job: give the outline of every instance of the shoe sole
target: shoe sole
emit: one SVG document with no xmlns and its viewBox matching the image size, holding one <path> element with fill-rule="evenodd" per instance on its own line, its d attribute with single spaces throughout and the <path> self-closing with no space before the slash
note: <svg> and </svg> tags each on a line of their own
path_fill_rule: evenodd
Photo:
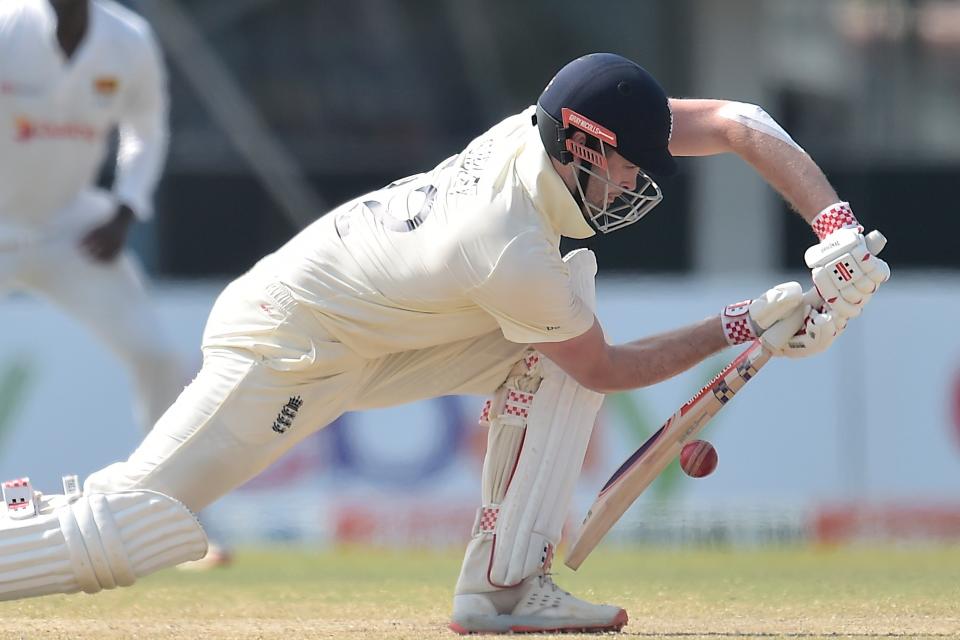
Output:
<svg viewBox="0 0 960 640">
<path fill-rule="evenodd" d="M 529 633 L 594 633 L 619 632 L 628 623 L 628 616 L 626 611 L 621 609 L 610 623 L 598 625 L 579 625 L 575 624 L 552 626 L 537 626 L 529 624 L 511 624 L 510 620 L 514 616 L 500 616 L 490 619 L 484 622 L 499 622 L 483 628 L 468 628 L 456 622 L 452 622 L 448 625 L 449 629 L 460 635 L 488 634 Z"/>
</svg>

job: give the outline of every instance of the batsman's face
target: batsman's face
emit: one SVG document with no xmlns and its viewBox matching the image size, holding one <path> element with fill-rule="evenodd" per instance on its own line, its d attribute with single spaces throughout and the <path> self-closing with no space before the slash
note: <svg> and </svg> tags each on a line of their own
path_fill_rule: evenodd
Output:
<svg viewBox="0 0 960 640">
<path fill-rule="evenodd" d="M 581 132 L 576 132 L 568 147 L 576 158 L 572 171 L 573 190 L 579 195 L 584 216 L 594 229 L 602 233 L 608 233 L 638 221 L 662 200 L 660 189 L 649 175 L 617 152 L 614 147 L 606 147 L 601 140 L 599 152 L 583 146 L 585 138 Z"/>
<path fill-rule="evenodd" d="M 634 191 L 637 185 L 639 168 L 624 158 L 615 151 L 609 151 L 607 155 L 607 166 L 605 171 L 601 168 L 594 168 L 595 172 L 601 175 L 605 174 L 606 183 L 602 180 L 592 177 L 588 182 L 584 200 L 597 207 L 604 207 L 611 204 L 625 191 Z"/>
</svg>

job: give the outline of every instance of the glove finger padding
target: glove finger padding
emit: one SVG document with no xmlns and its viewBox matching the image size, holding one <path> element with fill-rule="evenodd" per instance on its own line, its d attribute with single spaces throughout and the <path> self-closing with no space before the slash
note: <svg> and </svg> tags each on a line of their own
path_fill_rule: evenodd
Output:
<svg viewBox="0 0 960 640">
<path fill-rule="evenodd" d="M 846 318 L 856 317 L 861 313 L 865 295 L 855 288 L 844 297 L 831 275 L 824 267 L 818 267 L 812 270 L 812 278 L 819 294 L 832 310 Z"/>
<path fill-rule="evenodd" d="M 774 324 L 765 331 L 760 339 L 763 346 L 775 355 L 783 355 L 783 349 L 791 337 L 802 330 L 811 308 L 807 305 L 800 305 L 787 316 Z"/>
<path fill-rule="evenodd" d="M 726 306 L 720 315 L 723 331 L 729 345 L 736 345 L 754 340 L 768 328 L 802 306 L 803 292 L 799 282 L 789 282 L 780 284 L 768 290 L 756 299 L 742 301 Z"/>
<path fill-rule="evenodd" d="M 856 283 L 862 281 L 867 283 L 870 288 L 874 283 L 863 268 L 862 263 L 851 254 L 845 254 L 835 261 L 821 267 L 816 267 L 812 270 L 812 274 L 819 274 L 819 278 L 814 280 L 819 287 L 832 282 L 833 288 L 845 301 L 855 304 L 860 301 L 862 294 Z M 874 266 L 870 264 L 870 270 Z M 871 260 L 867 260 L 868 265 Z"/>
<path fill-rule="evenodd" d="M 891 273 L 888 263 L 874 255 L 871 255 L 860 263 L 863 271 L 871 281 L 877 285 L 881 284 L 889 280 Z"/>
<path fill-rule="evenodd" d="M 827 349 L 846 326 L 846 319 L 838 318 L 831 312 L 823 312 L 805 305 L 789 317 L 775 324 L 762 334 L 761 341 L 765 347 L 775 355 L 796 358 L 805 357 L 819 353 Z"/>
<path fill-rule="evenodd" d="M 821 296 L 839 313 L 849 318 L 857 315 L 881 283 L 889 279 L 890 269 L 886 262 L 871 253 L 865 236 L 855 228 L 841 228 L 834 231 L 805 252 L 805 261 L 812 271 L 813 280 Z"/>
<path fill-rule="evenodd" d="M 749 306 L 749 315 L 753 321 L 761 330 L 765 330 L 797 308 L 801 304 L 803 297 L 803 291 L 801 285 L 797 282 L 787 282 L 775 286 L 751 302 Z"/>
</svg>

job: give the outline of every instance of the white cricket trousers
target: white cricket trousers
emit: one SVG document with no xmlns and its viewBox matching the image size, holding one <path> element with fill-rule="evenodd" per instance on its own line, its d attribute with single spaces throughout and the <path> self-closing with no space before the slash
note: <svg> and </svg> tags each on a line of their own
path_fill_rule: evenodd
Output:
<svg viewBox="0 0 960 640">
<path fill-rule="evenodd" d="M 189 378 L 189 370 L 165 337 L 160 323 L 145 289 L 143 276 L 138 264 L 127 252 L 122 252 L 114 261 L 107 263 L 96 261 L 79 246 L 85 232 L 93 227 L 90 221 L 98 216 L 88 209 L 112 205 L 108 197 L 97 190 L 84 191 L 62 214 L 73 219 L 56 231 L 43 233 L 20 244 L 5 244 L 0 236 L 0 293 L 9 290 L 30 292 L 48 300 L 84 326 L 117 357 L 132 378 L 136 418 L 145 432 L 151 427 L 181 391 Z M 49 336 L 55 342 L 59 336 Z"/>
<path fill-rule="evenodd" d="M 230 284 L 214 304 L 204 333 L 203 366 L 196 377 L 127 460 L 109 466 L 91 475 L 85 482 L 85 492 L 106 492 L 133 489 L 151 489 L 178 499 L 195 512 L 252 478 L 301 440 L 329 424 L 346 411 L 388 406 L 449 394 L 490 394 L 502 383 L 527 346 L 508 342 L 500 331 L 438 347 L 394 354 L 376 360 L 363 359 L 332 338 L 310 310 L 296 302 L 283 285 L 249 274 Z"/>
</svg>

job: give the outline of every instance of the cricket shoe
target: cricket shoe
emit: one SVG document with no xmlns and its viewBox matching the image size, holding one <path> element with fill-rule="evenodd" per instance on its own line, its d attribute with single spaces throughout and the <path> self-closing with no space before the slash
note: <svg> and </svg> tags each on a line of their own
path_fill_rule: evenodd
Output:
<svg viewBox="0 0 960 640">
<path fill-rule="evenodd" d="M 448 627 L 458 634 L 529 633 L 591 633 L 620 631 L 628 621 L 627 611 L 615 606 L 593 604 L 576 598 L 556 585 L 549 574 L 538 574 L 528 578 L 513 588 L 490 592 L 455 595 L 452 620 Z"/>
</svg>

